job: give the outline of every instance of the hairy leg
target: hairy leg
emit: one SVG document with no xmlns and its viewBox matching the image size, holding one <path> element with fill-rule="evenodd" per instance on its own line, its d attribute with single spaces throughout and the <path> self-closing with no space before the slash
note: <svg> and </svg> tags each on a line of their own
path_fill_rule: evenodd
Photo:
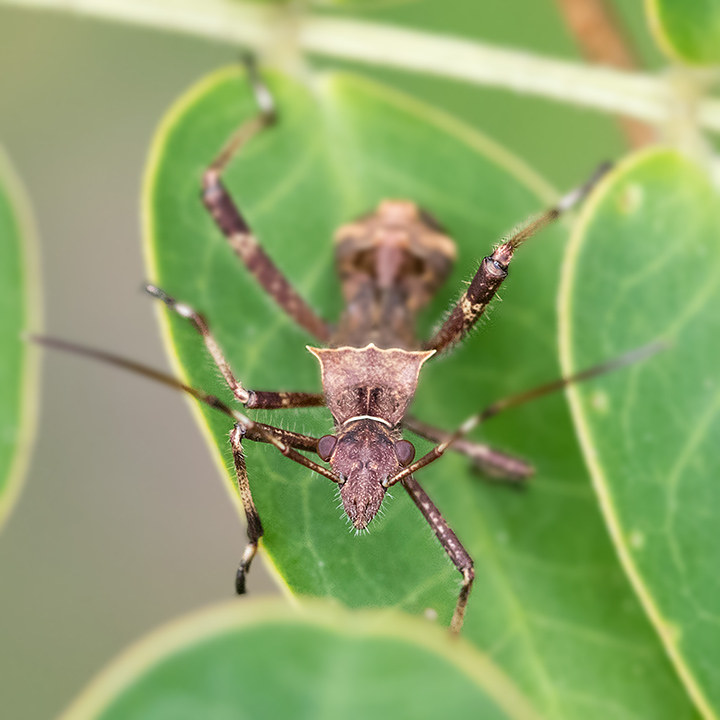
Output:
<svg viewBox="0 0 720 720">
<path fill-rule="evenodd" d="M 538 216 L 532 218 L 515 232 L 510 238 L 498 246 L 490 256 L 485 257 L 470 284 L 451 311 L 440 328 L 425 345 L 425 349 L 434 349 L 440 354 L 464 338 L 484 312 L 508 274 L 508 267 L 516 249 L 524 242 L 586 197 L 602 176 L 606 173 L 610 166 L 602 165 L 585 184 L 567 194 L 553 207 Z"/>
</svg>

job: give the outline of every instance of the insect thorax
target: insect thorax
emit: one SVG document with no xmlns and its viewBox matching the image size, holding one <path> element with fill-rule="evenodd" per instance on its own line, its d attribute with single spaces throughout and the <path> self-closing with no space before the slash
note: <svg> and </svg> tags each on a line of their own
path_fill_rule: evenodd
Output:
<svg viewBox="0 0 720 720">
<path fill-rule="evenodd" d="M 394 427 L 400 423 L 416 389 L 421 366 L 436 351 L 409 351 L 396 348 L 382 350 L 371 343 L 362 348 L 345 347 L 326 349 L 308 348 L 320 362 L 326 403 L 332 414 L 337 425 L 341 426 L 352 418 L 367 416 L 379 418 L 390 427 Z"/>
</svg>

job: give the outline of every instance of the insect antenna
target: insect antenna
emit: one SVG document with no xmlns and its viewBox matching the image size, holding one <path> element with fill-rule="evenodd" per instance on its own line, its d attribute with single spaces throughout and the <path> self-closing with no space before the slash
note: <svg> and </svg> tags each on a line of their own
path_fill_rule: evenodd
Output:
<svg viewBox="0 0 720 720">
<path fill-rule="evenodd" d="M 86 357 L 121 368 L 148 378 L 164 385 L 187 393 L 199 401 L 223 413 L 237 422 L 241 422 L 240 417 L 245 417 L 231 408 L 216 397 L 187 385 L 174 377 L 170 375 L 146 365 L 112 353 L 57 338 L 37 335 L 30 335 L 26 338 L 35 343 L 58 350 Z"/>
<path fill-rule="evenodd" d="M 476 427 L 491 418 L 508 409 L 519 406 L 562 389 L 570 385 L 590 379 L 644 359 L 668 347 L 668 342 L 659 341 L 631 351 L 613 359 L 591 367 L 567 377 L 562 377 L 519 393 L 500 399 L 466 420 L 457 430 L 426 454 L 413 463 L 385 481 L 386 488 L 393 485 L 421 469 L 440 457 L 452 444 L 469 433 Z"/>
<path fill-rule="evenodd" d="M 273 427 L 254 421 L 236 409 L 232 408 L 215 396 L 187 385 L 172 376 L 148 366 L 115 354 L 52 337 L 33 335 L 29 335 L 26 339 L 44 346 L 83 356 L 113 365 L 156 381 L 167 386 L 187 393 L 199 401 L 227 415 L 246 431 L 249 439 L 268 443 L 276 447 L 284 455 L 298 463 L 337 483 L 339 479 L 334 473 L 303 455 L 285 442 L 275 432 Z"/>
</svg>

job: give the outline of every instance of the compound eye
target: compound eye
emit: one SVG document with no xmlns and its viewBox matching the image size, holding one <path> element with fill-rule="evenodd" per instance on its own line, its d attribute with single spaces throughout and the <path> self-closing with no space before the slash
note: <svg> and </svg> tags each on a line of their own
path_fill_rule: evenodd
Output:
<svg viewBox="0 0 720 720">
<path fill-rule="evenodd" d="M 415 449 L 412 443 L 403 439 L 395 443 L 394 447 L 398 461 L 401 466 L 408 466 L 413 460 L 415 456 Z"/>
<path fill-rule="evenodd" d="M 321 459 L 327 462 L 332 455 L 337 443 L 337 437 L 330 435 L 325 435 L 319 439 L 317 447 L 317 452 Z"/>
</svg>

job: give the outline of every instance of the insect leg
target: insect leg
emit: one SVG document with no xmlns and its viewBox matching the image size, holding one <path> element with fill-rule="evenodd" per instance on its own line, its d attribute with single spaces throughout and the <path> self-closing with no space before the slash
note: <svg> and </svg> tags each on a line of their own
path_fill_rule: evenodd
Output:
<svg viewBox="0 0 720 720">
<path fill-rule="evenodd" d="M 574 383 L 581 382 L 618 369 L 646 358 L 667 347 L 667 343 L 659 341 L 631 351 L 613 359 L 586 369 L 566 377 L 561 377 L 530 389 L 501 399 L 489 405 L 480 412 L 466 419 L 456 431 L 447 435 L 441 442 L 420 458 L 384 481 L 384 486 L 389 487 L 397 483 L 438 459 L 452 446 L 481 424 L 504 411 L 556 392 Z"/>
<path fill-rule="evenodd" d="M 325 399 L 323 393 L 309 393 L 289 391 L 249 391 L 250 397 L 245 406 L 249 408 L 262 409 L 284 409 L 295 408 L 316 407 L 325 405 Z"/>
<path fill-rule="evenodd" d="M 237 254 L 262 287 L 293 320 L 321 342 L 326 343 L 330 336 L 330 327 L 307 303 L 297 292 L 260 245 L 242 214 L 227 191 L 221 179 L 224 170 L 237 151 L 261 130 L 273 124 L 276 119 L 276 111 L 271 94 L 260 78 L 252 58 L 246 58 L 248 73 L 259 109 L 259 113 L 241 126 L 228 142 L 214 161 L 203 174 L 202 185 L 202 195 L 205 206 Z"/>
<path fill-rule="evenodd" d="M 513 485 L 521 485 L 534 474 L 534 468 L 524 460 L 493 448 L 485 444 L 459 439 L 450 447 L 455 451 L 467 456 L 471 460 L 474 467 L 485 475 L 492 479 Z M 440 443 L 449 438 L 452 434 L 439 429 L 410 416 L 404 419 L 403 425 L 412 432 L 433 442 Z"/>
<path fill-rule="evenodd" d="M 451 311 L 440 328 L 425 345 L 425 349 L 434 349 L 439 353 L 443 352 L 463 338 L 472 328 L 483 313 L 508 274 L 508 267 L 515 250 L 524 242 L 587 196 L 600 179 L 609 169 L 611 165 L 607 164 L 600 167 L 585 184 L 567 194 L 553 207 L 541 214 L 532 218 L 513 233 L 511 237 L 498 246 L 490 256 L 485 257 L 470 284 Z"/>
<path fill-rule="evenodd" d="M 237 480 L 238 489 L 245 513 L 247 522 L 247 532 L 248 542 L 245 548 L 236 573 L 236 594 L 244 594 L 246 590 L 246 577 L 253 559 L 257 551 L 259 541 L 263 534 L 263 527 L 252 496 L 249 483 L 245 459 L 242 446 L 243 430 L 239 425 L 235 425 L 230 434 L 230 439 Z"/>
<path fill-rule="evenodd" d="M 245 436 L 250 439 L 271 444 L 285 456 L 301 465 L 334 482 L 339 482 L 340 478 L 327 468 L 299 453 L 296 448 L 316 452 L 317 440 L 312 438 L 251 420 L 248 416 L 229 406 L 217 397 L 190 386 L 163 372 L 124 357 L 111 353 L 55 338 L 31 335 L 29 339 L 45 346 L 95 359 L 146 377 L 167 386 L 187 393 L 199 401 L 231 418 L 245 429 Z"/>
<path fill-rule="evenodd" d="M 262 423 L 257 422 L 254 428 L 249 429 L 245 429 L 244 437 L 249 440 L 268 443 L 268 434 L 276 436 L 283 443 L 295 449 L 317 453 L 317 447 L 318 439 L 316 438 Z"/>
<path fill-rule="evenodd" d="M 230 366 L 218 344 L 208 327 L 207 323 L 203 316 L 187 305 L 178 301 L 154 285 L 147 285 L 145 289 L 151 295 L 161 300 L 172 310 L 191 321 L 201 335 L 208 351 L 236 398 L 248 408 L 274 409 L 281 408 L 293 408 L 319 406 L 324 404 L 323 394 L 318 394 L 298 392 L 279 392 L 247 390 L 235 377 Z"/>
<path fill-rule="evenodd" d="M 455 534 L 427 494 L 412 476 L 408 476 L 401 482 L 425 518 L 448 555 L 463 577 L 463 581 L 450 627 L 451 632 L 458 633 L 462 627 L 469 594 L 474 580 L 474 574 L 473 561 Z"/>
</svg>

